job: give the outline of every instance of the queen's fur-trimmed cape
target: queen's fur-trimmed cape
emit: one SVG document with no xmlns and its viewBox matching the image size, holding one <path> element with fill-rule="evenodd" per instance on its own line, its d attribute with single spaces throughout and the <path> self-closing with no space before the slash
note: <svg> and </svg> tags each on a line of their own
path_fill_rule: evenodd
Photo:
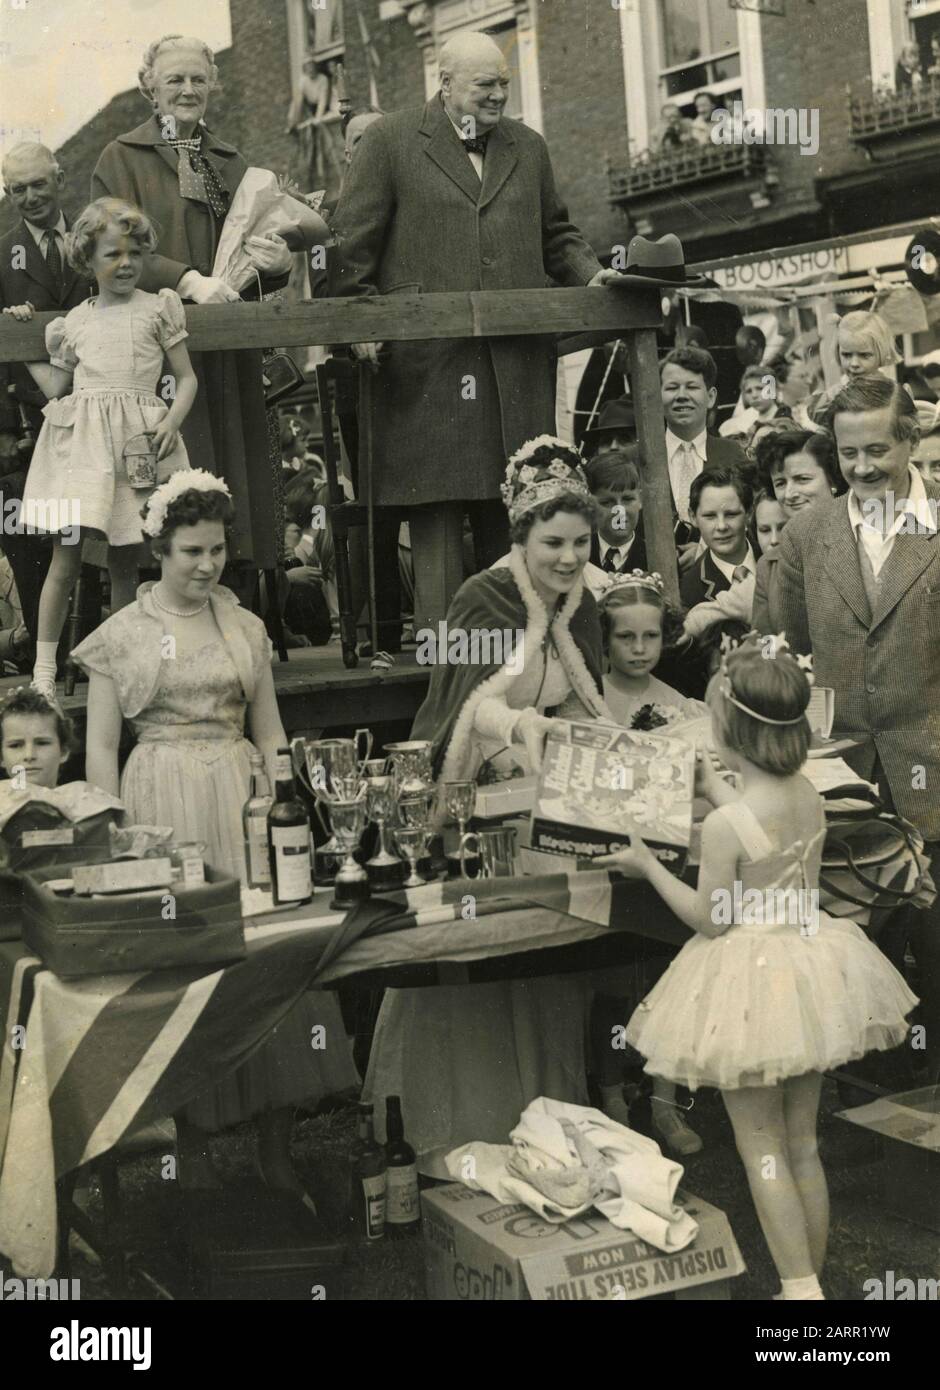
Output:
<svg viewBox="0 0 940 1390">
<path fill-rule="evenodd" d="M 580 578 L 550 622 L 547 609 L 533 587 L 521 548 L 513 545 L 508 564 L 480 573 L 465 582 L 453 599 L 446 621 L 448 631 L 524 630 L 523 662 L 530 663 L 550 632 L 574 691 L 590 716 L 612 720 L 602 697 L 602 646 L 600 622 L 595 601 Z M 459 780 L 468 774 L 474 716 L 481 699 L 493 696 L 507 696 L 522 670 L 514 663 L 438 664 L 433 668 L 428 695 L 415 718 L 411 737 L 431 740 L 434 774 L 448 780 Z"/>
</svg>

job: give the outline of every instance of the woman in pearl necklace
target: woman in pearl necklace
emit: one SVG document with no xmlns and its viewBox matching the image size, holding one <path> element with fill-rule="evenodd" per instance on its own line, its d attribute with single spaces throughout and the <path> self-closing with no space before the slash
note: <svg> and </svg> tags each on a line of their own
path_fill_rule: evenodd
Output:
<svg viewBox="0 0 940 1390">
<path fill-rule="evenodd" d="M 264 755 L 272 782 L 276 749 L 287 742 L 277 707 L 271 667 L 271 645 L 261 620 L 240 607 L 234 595 L 218 583 L 226 559 L 227 531 L 235 513 L 227 486 L 219 479 L 199 469 L 180 472 L 154 491 L 143 512 L 143 530 L 161 567 L 160 581 L 140 586 L 136 601 L 112 616 L 74 650 L 73 657 L 89 674 L 86 775 L 93 784 L 122 797 L 130 822 L 172 826 L 177 842 L 204 841 L 206 860 L 213 868 L 246 881 L 240 812 L 249 792 L 251 754 L 256 746 Z M 308 992 L 278 1026 L 277 1033 L 244 1066 L 192 1103 L 179 1129 L 184 1180 L 200 1187 L 214 1181 L 203 1134 L 259 1114 L 259 1161 L 266 1182 L 311 1203 L 289 1164 L 291 1106 L 359 1084 L 334 996 Z M 122 718 L 130 722 L 137 741 L 119 778 L 118 755 Z M 309 1045 L 314 1025 L 325 1025 L 331 1045 L 317 1052 Z M 254 743 L 245 737 L 246 715 Z"/>
</svg>

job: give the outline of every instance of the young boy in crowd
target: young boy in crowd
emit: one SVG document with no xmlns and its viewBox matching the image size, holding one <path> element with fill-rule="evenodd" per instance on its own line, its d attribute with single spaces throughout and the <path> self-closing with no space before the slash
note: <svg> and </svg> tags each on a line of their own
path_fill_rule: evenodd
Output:
<svg viewBox="0 0 940 1390">
<path fill-rule="evenodd" d="M 757 562 L 747 534 L 748 519 L 753 500 L 753 491 L 748 481 L 734 468 L 712 468 L 702 473 L 693 481 L 690 492 L 690 511 L 693 522 L 699 530 L 705 549 L 688 572 L 680 578 L 680 594 L 683 607 L 689 611 L 686 634 L 700 639 L 715 626 L 729 620 L 743 623 L 746 631 L 750 626 Z M 671 677 L 685 695 L 702 699 L 707 681 L 707 669 L 702 647 L 698 647 L 684 659 L 681 673 L 673 671 Z M 699 611 L 711 618 L 700 629 L 696 624 L 696 607 L 709 605 Z M 720 616 L 712 610 L 719 595 L 723 595 Z"/>
<path fill-rule="evenodd" d="M 20 790 L 26 783 L 49 789 L 57 787 L 60 770 L 73 750 L 72 721 L 49 703 L 43 695 L 31 688 L 20 688 L 12 692 L 0 705 L 0 760 L 7 777 Z"/>
<path fill-rule="evenodd" d="M 584 570 L 584 582 L 595 597 L 602 593 L 614 575 L 647 569 L 646 549 L 642 529 L 641 465 L 638 445 L 605 450 L 586 463 L 584 469 L 588 484 L 601 513 L 596 532 L 592 539 L 590 559 Z"/>
</svg>

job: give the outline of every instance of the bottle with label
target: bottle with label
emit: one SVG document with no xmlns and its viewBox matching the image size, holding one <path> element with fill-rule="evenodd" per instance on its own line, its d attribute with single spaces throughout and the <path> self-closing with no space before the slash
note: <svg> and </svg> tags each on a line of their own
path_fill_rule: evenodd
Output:
<svg viewBox="0 0 940 1390">
<path fill-rule="evenodd" d="M 250 756 L 251 777 L 250 794 L 244 805 L 242 813 L 247 881 L 250 888 L 270 889 L 271 879 L 268 845 L 268 834 L 267 819 L 272 802 L 268 787 L 263 755 L 254 750 Z"/>
<path fill-rule="evenodd" d="M 405 1139 L 400 1097 L 390 1095 L 386 1100 L 386 1138 L 385 1155 L 387 1167 L 386 1225 L 391 1236 L 417 1231 L 421 1223 L 419 1194 L 415 1152 Z"/>
<path fill-rule="evenodd" d="M 350 1155 L 351 1192 L 349 1214 L 350 1220 L 359 1236 L 368 1241 L 375 1241 L 384 1237 L 386 1226 L 386 1159 L 381 1147 L 373 1136 L 373 1105 L 361 1102 L 357 1106 L 357 1138 Z"/>
<path fill-rule="evenodd" d="M 309 820 L 303 803 L 296 794 L 290 748 L 278 748 L 275 771 L 275 799 L 267 815 L 267 834 L 272 895 L 275 906 L 309 901 L 312 893 Z"/>
</svg>

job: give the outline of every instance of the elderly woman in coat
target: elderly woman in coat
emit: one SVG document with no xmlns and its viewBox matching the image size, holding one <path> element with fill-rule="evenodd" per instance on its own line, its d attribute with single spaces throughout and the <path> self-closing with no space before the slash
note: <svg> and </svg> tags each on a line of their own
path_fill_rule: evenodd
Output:
<svg viewBox="0 0 940 1390">
<path fill-rule="evenodd" d="M 154 110 L 149 120 L 106 145 L 92 176 L 91 198 L 113 195 L 139 206 L 155 219 L 160 232 L 159 244 L 141 280 L 141 288 L 152 292 L 173 287 L 183 300 L 199 304 L 238 301 L 240 294 L 211 274 L 220 232 L 233 196 L 249 166 L 238 151 L 208 128 L 203 120 L 218 74 L 212 50 L 198 39 L 170 34 L 148 45 L 139 72 L 139 88 Z M 183 432 L 190 457 L 229 483 L 236 509 L 232 559 L 252 560 L 258 568 L 274 568 L 280 557 L 282 537 L 278 535 L 259 351 L 218 351 L 192 354 L 200 390 Z M 264 293 L 285 286 L 291 267 L 291 248 L 282 237 L 248 237 L 246 245 Z M 322 240 L 329 236 L 325 225 L 321 223 Z"/>
</svg>

